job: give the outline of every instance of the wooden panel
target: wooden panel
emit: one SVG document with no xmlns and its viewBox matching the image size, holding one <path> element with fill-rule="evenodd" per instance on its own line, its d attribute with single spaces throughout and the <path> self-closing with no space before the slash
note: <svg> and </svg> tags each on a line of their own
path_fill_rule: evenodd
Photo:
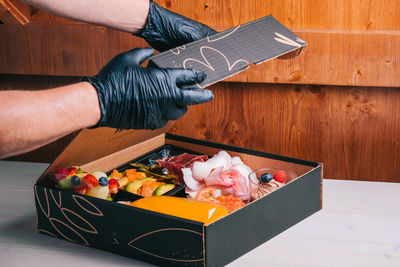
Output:
<svg viewBox="0 0 400 267">
<path fill-rule="evenodd" d="M 325 1 L 309 0 L 249 0 L 245 1 L 239 0 L 207 0 L 203 1 L 193 0 L 156 0 L 157 3 L 173 11 L 207 24 L 215 28 L 226 28 L 245 23 L 258 18 L 271 14 L 285 25 L 291 28 L 330 29 L 392 30 L 400 30 L 400 0 L 385 1 L 377 0 L 350 1 L 346 0 Z M 31 18 L 33 23 L 70 23 L 72 21 L 51 15 L 41 11 Z M 7 0 L 17 4 L 24 4 L 17 0 Z"/>
<path fill-rule="evenodd" d="M 309 46 L 303 54 L 296 58 L 288 60 L 274 60 L 251 68 L 240 74 L 231 78 L 230 81 L 279 83 L 347 85 L 368 86 L 400 86 L 400 32 L 381 32 L 367 33 L 363 31 L 356 32 L 348 31 L 338 31 L 300 30 L 295 32 L 309 42 Z M 137 47 L 144 47 L 148 45 L 141 39 L 135 37 L 128 33 L 124 33 L 102 27 L 90 26 L 83 24 L 57 24 L 53 25 L 37 24 L 32 24 L 27 26 L 11 25 L 0 25 L 0 36 L 5 37 L 0 39 L 0 73 L 74 76 L 93 75 L 116 54 Z"/>
<path fill-rule="evenodd" d="M 355 31 L 325 31 L 307 29 L 294 31 L 302 38 L 307 41 L 309 45 L 306 51 L 298 57 L 288 60 L 274 60 L 255 66 L 227 80 L 228 81 L 278 83 L 314 84 L 337 85 L 376 86 L 390 86 L 388 87 L 400 86 L 400 31 L 395 33 L 383 31 L 379 32 Z"/>
<path fill-rule="evenodd" d="M 400 0 L 382 2 L 381 0 L 356 1 L 339 0 L 335 1 L 326 1 L 304 0 L 300 1 L 284 0 L 280 1 L 264 0 L 245 1 L 233 0 L 209 0 L 205 1 L 185 0 L 159 0 L 158 3 L 172 10 L 221 30 L 271 14 L 298 34 L 310 44 L 305 54 L 295 59 L 285 61 L 275 60 L 252 68 L 241 74 L 230 79 L 230 81 L 280 83 L 374 86 L 400 86 L 400 15 Z M 36 10 L 31 16 L 32 25 L 21 27 L 17 25 L 0 25 L 0 52 L 0 73 L 54 75 L 90 75 L 96 73 L 113 55 L 137 46 L 146 46 L 145 42 L 126 33 L 120 33 L 112 30 L 87 25 L 51 15 L 45 12 Z M 17 0 L 2 1 L 12 3 L 21 10 L 26 10 L 27 5 Z"/>
<path fill-rule="evenodd" d="M 188 0 L 158 0 L 157 2 L 173 11 L 180 13 L 216 28 L 227 28 L 240 24 L 271 14 L 286 26 L 293 30 L 310 44 L 305 54 L 295 59 L 286 62 L 278 61 L 272 61 L 248 70 L 230 79 L 230 81 L 239 81 L 277 83 L 324 84 L 335 85 L 380 86 L 400 86 L 400 80 L 400 7 L 400 0 L 388 1 L 377 0 L 355 1 L 342 0 L 330 1 L 302 0 L 298 1 L 288 0 L 253 0 L 249 1 L 231 0 L 208 0 L 204 1 Z"/>
<path fill-rule="evenodd" d="M 400 30 L 400 0 L 385 1 L 379 0 L 367 0 L 357 1 L 341 0 L 329 1 L 307 0 L 210 0 L 201 1 L 194 0 L 156 0 L 156 2 L 171 10 L 215 27 L 220 26 L 229 27 L 240 24 L 271 14 L 289 28 L 337 29 L 390 30 Z"/>
<path fill-rule="evenodd" d="M 143 47 L 147 45 L 142 39 L 135 37 L 128 33 L 124 33 L 102 27 L 88 26 L 84 24 L 70 25 L 55 25 L 31 24 L 26 26 L 10 25 L 0 25 L 0 36 L 5 37 L 0 40 L 0 73 L 47 75 L 53 75 L 74 76 L 93 75 L 114 56 L 120 52 L 128 50 L 137 47 Z"/>
<path fill-rule="evenodd" d="M 170 132 L 176 134 L 279 154 L 324 163 L 324 178 L 400 182 L 400 107 L 400 88 L 382 88 L 294 85 L 281 85 L 220 83 L 212 87 L 216 98 L 210 103 L 191 107 L 186 115 L 176 123 Z"/>
<path fill-rule="evenodd" d="M 221 30 L 271 14 L 298 34 L 310 44 L 305 54 L 290 60 L 276 60 L 254 67 L 239 75 L 232 77 L 229 81 L 279 83 L 316 84 L 370 86 L 400 86 L 400 21 L 400 0 L 382 2 L 381 0 L 356 1 L 339 0 L 335 1 L 326 1 L 304 0 L 300 1 L 286 0 L 279 1 L 265 0 L 244 1 L 234 0 L 209 0 L 205 1 L 185 0 L 158 0 L 157 2 L 171 10 L 210 25 L 216 29 Z M 31 16 L 32 24 L 25 27 L 14 25 L 0 25 L 0 53 L 0 73 L 54 75 L 90 75 L 96 73 L 113 55 L 137 46 L 146 46 L 145 42 L 128 34 L 75 22 L 37 10 Z M 16 0 L 10 0 L 16 5 L 26 5 Z"/>
<path fill-rule="evenodd" d="M 0 21 L 4 23 L 5 24 L 25 24 L 29 22 L 30 22 L 31 10 L 31 6 L 17 0 L 0 0 Z"/>
</svg>

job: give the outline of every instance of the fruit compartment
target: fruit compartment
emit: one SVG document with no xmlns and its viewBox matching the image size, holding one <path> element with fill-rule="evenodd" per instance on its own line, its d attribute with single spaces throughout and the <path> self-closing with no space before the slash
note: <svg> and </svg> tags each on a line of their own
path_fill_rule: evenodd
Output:
<svg viewBox="0 0 400 267">
<path fill-rule="evenodd" d="M 134 163 L 138 163 L 146 165 L 154 164 L 155 160 L 161 159 L 165 156 L 169 157 L 174 156 L 180 155 L 184 153 L 188 153 L 196 155 L 202 155 L 200 153 L 168 144 L 166 144 L 158 148 L 139 157 L 132 160 L 116 168 L 115 168 L 118 172 L 122 172 L 130 168 L 134 168 L 129 164 Z M 122 201 L 134 201 L 144 197 L 143 196 L 126 191 L 127 190 L 120 189 L 113 199 L 115 202 Z M 178 185 L 173 189 L 163 194 L 165 196 L 172 196 L 186 198 L 185 188 L 185 184 L 181 185 Z M 109 175 L 112 173 L 112 170 L 106 174 Z"/>
</svg>

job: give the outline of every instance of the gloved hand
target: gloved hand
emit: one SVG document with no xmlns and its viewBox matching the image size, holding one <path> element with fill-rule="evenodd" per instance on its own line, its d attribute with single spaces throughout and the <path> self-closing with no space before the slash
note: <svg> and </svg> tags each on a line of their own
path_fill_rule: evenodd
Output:
<svg viewBox="0 0 400 267">
<path fill-rule="evenodd" d="M 165 9 L 157 4 L 150 0 L 149 14 L 148 17 L 147 22 L 144 28 L 134 35 L 144 38 L 149 45 L 159 51 L 164 51 L 196 40 L 201 39 L 216 33 L 217 32 L 205 25 Z"/>
<path fill-rule="evenodd" d="M 176 120 L 186 113 L 188 105 L 197 104 L 207 102 L 213 99 L 213 93 L 208 90 L 198 88 L 195 83 L 200 83 L 206 78 L 206 74 L 200 71 L 180 69 L 168 69 L 146 68 L 139 65 L 153 54 L 154 50 L 150 48 L 144 48 L 142 49 L 136 49 L 120 54 L 115 57 L 105 66 L 100 71 L 96 76 L 83 78 L 83 81 L 87 81 L 93 85 L 97 90 L 101 112 L 101 119 L 95 127 L 103 126 L 121 129 L 151 129 L 160 128 L 166 124 L 169 120 Z M 182 89 L 183 84 L 187 88 L 187 85 L 193 85 L 189 89 Z"/>
</svg>

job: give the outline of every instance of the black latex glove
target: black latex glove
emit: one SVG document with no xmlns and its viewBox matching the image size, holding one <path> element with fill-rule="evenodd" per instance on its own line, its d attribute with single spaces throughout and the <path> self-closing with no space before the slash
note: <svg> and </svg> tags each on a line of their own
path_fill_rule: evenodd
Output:
<svg viewBox="0 0 400 267">
<path fill-rule="evenodd" d="M 83 78 L 83 81 L 87 81 L 93 85 L 97 90 L 101 112 L 101 119 L 95 127 L 104 126 L 122 129 L 153 129 L 162 127 L 170 120 L 176 120 L 185 114 L 188 105 L 197 104 L 207 102 L 213 99 L 213 93 L 208 90 L 198 88 L 195 84 L 203 81 L 206 77 L 206 73 L 193 70 L 177 69 L 168 69 L 146 68 L 139 65 L 153 54 L 154 50 L 150 48 L 144 48 L 142 49 L 136 49 L 120 54 L 115 57 L 105 66 L 100 71 L 96 76 Z M 189 84 L 189 89 L 182 89 L 183 84 L 187 88 Z"/>
<path fill-rule="evenodd" d="M 205 25 L 170 11 L 162 7 L 150 0 L 150 4 L 149 13 L 145 27 L 140 31 L 134 35 L 144 38 L 149 45 L 159 51 L 164 51 L 196 40 L 201 39 L 216 33 L 217 32 Z"/>
</svg>

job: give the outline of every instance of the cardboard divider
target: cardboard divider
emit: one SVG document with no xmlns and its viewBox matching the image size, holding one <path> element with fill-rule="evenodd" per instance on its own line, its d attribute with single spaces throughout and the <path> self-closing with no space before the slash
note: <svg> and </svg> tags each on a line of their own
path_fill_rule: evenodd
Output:
<svg viewBox="0 0 400 267">
<path fill-rule="evenodd" d="M 106 127 L 102 127 L 94 129 L 82 129 L 77 135 L 58 157 L 53 161 L 42 175 L 38 178 L 38 183 L 41 183 L 48 179 L 48 176 L 55 172 L 59 168 L 67 168 L 73 166 L 83 166 L 88 165 L 89 168 L 96 167 L 100 167 L 99 171 L 105 169 L 100 164 L 109 164 L 104 161 L 98 161 L 98 160 L 108 156 L 108 159 L 113 160 L 112 164 L 122 164 L 114 161 L 117 158 L 109 155 L 116 153 L 121 156 L 129 154 L 124 150 L 134 145 L 145 141 L 157 136 L 162 135 L 172 126 L 173 122 L 170 122 L 162 128 L 155 130 L 119 130 Z M 90 165 L 95 163 L 95 167 Z"/>
<path fill-rule="evenodd" d="M 128 162 L 132 162 L 132 158 L 133 159 L 140 157 L 144 154 L 149 152 L 160 147 L 165 143 L 165 138 L 164 134 L 154 137 L 139 144 L 136 144 L 132 146 L 99 159 L 89 163 L 81 166 L 81 168 L 88 172 L 96 171 L 100 171 L 107 172 L 124 164 Z"/>
</svg>

